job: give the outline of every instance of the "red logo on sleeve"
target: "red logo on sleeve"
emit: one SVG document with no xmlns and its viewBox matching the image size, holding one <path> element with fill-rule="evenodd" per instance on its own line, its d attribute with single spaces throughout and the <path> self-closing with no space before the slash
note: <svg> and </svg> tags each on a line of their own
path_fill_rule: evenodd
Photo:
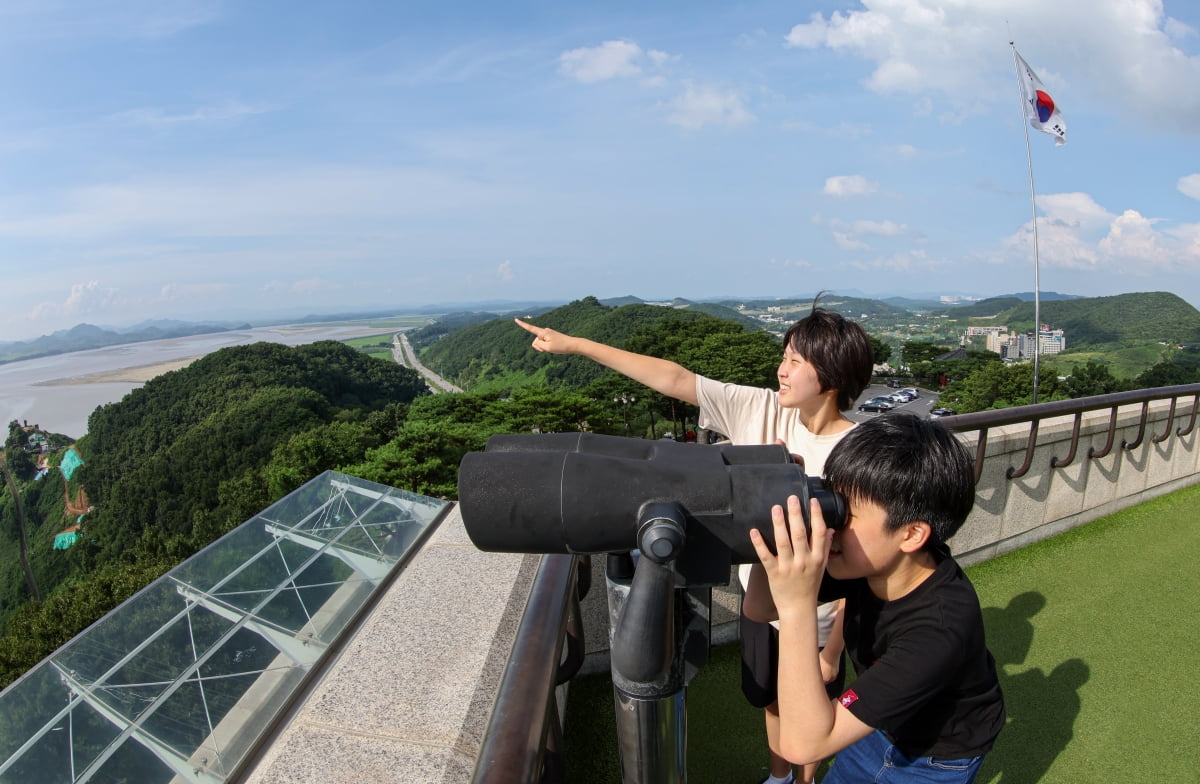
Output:
<svg viewBox="0 0 1200 784">
<path fill-rule="evenodd" d="M 848 689 L 839 699 L 839 701 L 842 706 L 848 708 L 859 699 L 858 695 L 851 689 Z"/>
</svg>

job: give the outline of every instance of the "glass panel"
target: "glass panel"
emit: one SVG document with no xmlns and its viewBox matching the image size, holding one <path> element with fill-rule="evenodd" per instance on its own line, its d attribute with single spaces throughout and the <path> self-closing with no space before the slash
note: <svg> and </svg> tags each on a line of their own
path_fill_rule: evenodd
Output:
<svg viewBox="0 0 1200 784">
<path fill-rule="evenodd" d="M 200 781 L 221 782 L 336 637 L 447 503 L 327 471 L 161 577 L 0 693 L 0 784 L 40 784 L 44 782 L 169 782 L 180 772 Z"/>
</svg>

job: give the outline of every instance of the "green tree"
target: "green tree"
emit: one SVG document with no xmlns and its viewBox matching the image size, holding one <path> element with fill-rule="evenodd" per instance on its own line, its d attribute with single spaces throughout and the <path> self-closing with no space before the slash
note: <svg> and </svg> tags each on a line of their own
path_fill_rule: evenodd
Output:
<svg viewBox="0 0 1200 784">
<path fill-rule="evenodd" d="M 990 362 L 983 365 L 962 379 L 949 384 L 940 397 L 941 402 L 960 413 L 1007 408 L 1032 403 L 1033 363 L 1006 364 L 1001 362 Z M 1039 375 L 1039 402 L 1066 399 L 1067 395 L 1060 389 L 1054 369 L 1042 366 Z"/>
<path fill-rule="evenodd" d="M 170 562 L 157 561 L 137 564 L 115 563 L 101 567 L 92 573 L 61 586 L 44 602 L 37 601 L 24 604 L 9 621 L 5 635 L 0 638 L 0 689 L 5 686 L 78 633 L 170 568 Z"/>
<path fill-rule="evenodd" d="M 20 446 L 24 446 L 27 438 L 23 428 L 17 419 L 9 421 L 6 439 L 4 445 L 5 447 Z"/>
<path fill-rule="evenodd" d="M 879 365 L 888 364 L 893 353 L 893 349 L 891 345 L 881 339 L 868 335 L 872 351 L 874 364 Z"/>
<path fill-rule="evenodd" d="M 1145 389 L 1194 383 L 1200 382 L 1200 369 L 1186 366 L 1170 361 L 1164 361 L 1156 364 L 1137 376 L 1134 381 L 1135 388 Z"/>
<path fill-rule="evenodd" d="M 495 415 L 489 419 L 496 432 L 525 433 L 583 432 L 591 429 L 591 422 L 603 417 L 604 407 L 582 392 L 544 388 L 532 388 L 515 391 L 508 400 L 497 400 L 490 406 Z"/>
<path fill-rule="evenodd" d="M 932 375 L 939 377 L 944 377 L 949 381 L 965 378 L 985 366 L 1002 364 L 1002 358 L 994 352 L 983 350 L 967 350 L 965 358 L 932 361 L 930 365 Z"/>
<path fill-rule="evenodd" d="M 1107 365 L 1089 359 L 1085 365 L 1075 365 L 1063 385 L 1064 390 L 1070 398 L 1079 398 L 1113 393 L 1129 389 L 1129 384 L 1113 376 Z"/>
<path fill-rule="evenodd" d="M 363 461 L 343 466 L 342 472 L 364 479 L 434 497 L 457 499 L 457 468 L 466 452 L 482 450 L 493 431 L 486 426 L 442 421 L 409 421 L 405 423 L 396 439 L 367 453 Z"/>
<path fill-rule="evenodd" d="M 270 461 L 263 470 L 269 497 L 276 498 L 284 496 L 326 470 L 361 459 L 369 449 L 379 446 L 383 440 L 364 423 L 331 422 L 295 434 L 275 447 Z"/>
<path fill-rule="evenodd" d="M 901 348 L 901 357 L 903 364 L 910 367 L 919 362 L 930 362 L 940 355 L 946 353 L 948 349 L 928 341 L 906 341 Z"/>
<path fill-rule="evenodd" d="M 30 482 L 36 474 L 37 469 L 33 458 L 25 450 L 23 446 L 6 446 L 3 451 L 7 461 L 8 467 L 14 478 L 23 482 Z"/>
</svg>

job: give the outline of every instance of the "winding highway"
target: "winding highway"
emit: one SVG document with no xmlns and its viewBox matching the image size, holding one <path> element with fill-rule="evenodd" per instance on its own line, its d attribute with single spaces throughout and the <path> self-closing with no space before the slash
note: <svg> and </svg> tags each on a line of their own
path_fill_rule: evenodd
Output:
<svg viewBox="0 0 1200 784">
<path fill-rule="evenodd" d="M 392 353 L 395 361 L 403 366 L 411 368 L 422 375 L 433 392 L 461 393 L 463 390 L 452 384 L 424 366 L 417 358 L 406 335 L 402 332 L 394 333 Z"/>
</svg>

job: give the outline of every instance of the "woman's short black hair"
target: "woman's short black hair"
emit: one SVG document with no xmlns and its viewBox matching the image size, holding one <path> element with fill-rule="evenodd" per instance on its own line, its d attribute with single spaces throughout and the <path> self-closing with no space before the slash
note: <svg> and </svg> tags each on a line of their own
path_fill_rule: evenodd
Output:
<svg viewBox="0 0 1200 784">
<path fill-rule="evenodd" d="M 784 336 L 784 345 L 789 347 L 815 367 L 822 392 L 832 389 L 837 391 L 839 411 L 849 410 L 865 388 L 869 385 L 874 366 L 871 343 L 865 331 L 860 325 L 847 319 L 840 314 L 816 306 L 819 296 L 814 301 L 811 313 L 791 326 Z"/>
</svg>

